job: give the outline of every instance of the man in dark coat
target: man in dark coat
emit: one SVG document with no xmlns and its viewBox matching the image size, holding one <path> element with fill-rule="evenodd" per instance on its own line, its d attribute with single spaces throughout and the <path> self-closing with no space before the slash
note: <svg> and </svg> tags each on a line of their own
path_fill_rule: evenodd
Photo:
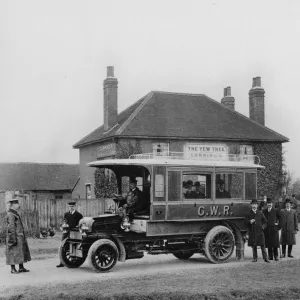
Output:
<svg viewBox="0 0 300 300">
<path fill-rule="evenodd" d="M 217 182 L 216 197 L 217 198 L 231 198 L 231 197 L 230 193 L 226 190 L 225 189 L 225 184 L 223 180 L 221 179 L 220 178 Z"/>
<path fill-rule="evenodd" d="M 23 272 L 28 272 L 30 271 L 24 268 L 23 264 L 31 260 L 30 252 L 26 238 L 23 225 L 18 211 L 20 207 L 18 199 L 14 199 L 8 200 L 9 209 L 8 210 L 6 220 L 7 224 L 6 247 L 6 264 L 11 266 L 11 274 L 17 274 Z M 19 270 L 17 271 L 15 267 L 16 264 L 19 264 Z"/>
<path fill-rule="evenodd" d="M 264 215 L 267 220 L 267 226 L 264 231 L 265 239 L 265 245 L 268 249 L 268 252 L 269 260 L 273 260 L 273 256 L 276 262 L 277 260 L 278 262 L 278 247 L 280 247 L 279 240 L 279 226 L 280 214 L 278 209 L 273 208 L 273 204 L 272 199 L 268 198 L 267 199 L 267 208 L 262 211 Z"/>
<path fill-rule="evenodd" d="M 135 178 L 131 178 L 129 183 L 130 191 L 126 199 L 126 209 L 127 207 L 129 214 L 138 213 L 146 209 L 146 204 L 142 196 L 142 192 L 140 190 L 137 186 L 137 181 Z"/>
<path fill-rule="evenodd" d="M 68 202 L 69 207 L 69 211 L 64 214 L 64 223 L 67 224 L 69 229 L 75 228 L 78 226 L 79 222 L 83 217 L 81 213 L 79 213 L 76 209 L 76 202 L 72 200 Z M 62 241 L 69 237 L 69 230 L 65 232 L 64 231 L 62 237 Z M 61 262 L 60 264 L 55 267 L 64 267 L 64 266 Z"/>
<path fill-rule="evenodd" d="M 256 199 L 251 200 L 251 208 L 250 212 L 246 215 L 245 219 L 245 223 L 248 228 L 248 232 L 249 236 L 248 244 L 253 250 L 253 262 L 257 262 L 257 246 L 261 246 L 262 256 L 264 260 L 264 261 L 269 263 L 270 261 L 268 259 L 265 246 L 265 242 L 264 233 L 263 231 L 266 226 L 267 221 L 265 217 L 262 212 L 258 210 L 258 203 Z"/>
<path fill-rule="evenodd" d="M 280 211 L 280 220 L 281 234 L 280 243 L 282 246 L 282 257 L 286 257 L 286 245 L 288 245 L 288 257 L 293 258 L 292 254 L 292 246 L 296 244 L 296 233 L 298 230 L 298 223 L 297 214 L 295 210 L 291 208 L 291 203 L 290 199 L 286 199 L 285 201 L 285 205 L 286 207 Z"/>
</svg>

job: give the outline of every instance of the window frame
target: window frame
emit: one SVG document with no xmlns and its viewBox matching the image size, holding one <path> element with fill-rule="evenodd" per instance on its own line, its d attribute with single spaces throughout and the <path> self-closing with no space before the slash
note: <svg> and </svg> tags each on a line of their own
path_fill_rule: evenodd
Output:
<svg viewBox="0 0 300 300">
<path fill-rule="evenodd" d="M 168 143 L 152 143 L 152 152 L 154 156 L 162 156 L 166 154 L 168 155 L 170 150 L 170 144 Z M 159 145 L 163 145 L 163 146 L 161 149 L 163 150 L 158 152 L 157 150 L 159 149 L 158 147 Z M 165 146 L 167 149 L 167 150 L 164 148 Z M 160 153 L 162 154 L 157 154 Z"/>
</svg>

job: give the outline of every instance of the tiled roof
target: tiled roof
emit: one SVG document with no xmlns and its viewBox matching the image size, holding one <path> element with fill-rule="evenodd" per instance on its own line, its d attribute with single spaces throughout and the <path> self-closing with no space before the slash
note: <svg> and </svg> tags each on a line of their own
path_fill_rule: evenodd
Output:
<svg viewBox="0 0 300 300">
<path fill-rule="evenodd" d="M 79 164 L 50 164 L 28 163 L 0 163 L 0 190 L 64 190 L 72 190 L 79 176 Z"/>
<path fill-rule="evenodd" d="M 288 142 L 288 138 L 262 125 L 235 111 L 233 111 L 225 107 L 220 103 L 202 94 L 187 94 L 163 92 L 151 92 L 126 110 L 119 114 L 118 125 L 111 129 L 108 133 L 103 134 L 103 125 L 74 145 L 74 148 L 79 148 L 85 145 L 100 141 L 109 137 L 117 136 L 122 137 L 161 137 L 170 138 L 193 139 L 228 140 L 261 141 Z"/>
</svg>

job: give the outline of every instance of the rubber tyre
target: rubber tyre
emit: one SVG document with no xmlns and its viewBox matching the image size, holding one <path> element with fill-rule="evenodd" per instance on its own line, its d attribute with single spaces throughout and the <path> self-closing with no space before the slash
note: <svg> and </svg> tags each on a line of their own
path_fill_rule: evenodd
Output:
<svg viewBox="0 0 300 300">
<path fill-rule="evenodd" d="M 115 243 L 112 241 L 108 239 L 100 239 L 93 243 L 88 252 L 88 261 L 91 267 L 97 272 L 106 272 L 113 268 L 117 262 L 119 256 L 119 252 L 117 247 Z"/>
<path fill-rule="evenodd" d="M 77 268 L 81 266 L 84 262 L 87 256 L 85 254 L 83 258 L 79 257 L 70 257 L 69 244 L 68 238 L 64 239 L 66 240 L 63 240 L 59 248 L 58 252 L 60 260 L 60 261 L 65 267 L 72 268 Z"/>
<path fill-rule="evenodd" d="M 175 253 L 172 253 L 175 257 L 179 259 L 186 260 L 193 256 L 193 255 L 195 252 L 196 251 L 183 250 L 181 251 L 179 251 Z"/>
<path fill-rule="evenodd" d="M 231 256 L 234 250 L 235 245 L 235 241 L 234 236 L 231 230 L 224 226 L 216 226 L 211 229 L 208 233 L 205 238 L 204 248 L 206 256 L 210 262 L 217 264 L 220 263 L 225 263 Z"/>
</svg>

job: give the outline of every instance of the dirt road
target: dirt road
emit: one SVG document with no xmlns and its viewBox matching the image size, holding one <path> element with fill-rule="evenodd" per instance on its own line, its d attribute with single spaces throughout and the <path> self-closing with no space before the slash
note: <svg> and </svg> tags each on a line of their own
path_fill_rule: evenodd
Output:
<svg viewBox="0 0 300 300">
<path fill-rule="evenodd" d="M 30 269 L 30 273 L 14 275 L 9 273 L 9 266 L 5 266 L 5 257 L 1 256 L 0 261 L 0 293 L 6 289 L 27 285 L 38 286 L 50 283 L 72 283 L 95 280 L 95 281 L 111 279 L 121 279 L 131 277 L 139 277 L 157 274 L 176 274 L 176 272 L 189 271 L 193 271 L 203 269 L 207 269 L 220 268 L 220 265 L 210 263 L 202 256 L 196 254 L 188 260 L 181 260 L 177 259 L 172 255 L 156 255 L 158 256 L 146 255 L 141 259 L 129 260 L 124 263 L 118 262 L 114 269 L 110 272 L 106 273 L 97 273 L 92 270 L 86 262 L 79 269 L 56 268 L 56 264 L 58 263 L 58 259 L 54 253 L 45 259 L 34 259 L 25 266 Z M 223 268 L 238 267 L 251 262 L 252 258 L 251 248 L 246 246 L 245 251 L 245 259 L 242 261 L 237 261 L 234 256 L 227 263 L 222 265 Z M 294 247 L 293 254 L 296 258 L 300 258 L 300 243 Z M 259 264 L 265 264 L 261 258 L 261 253 L 259 253 Z M 300 235 L 298 232 L 298 241 Z M 293 260 L 287 258 L 284 260 Z M 273 261 L 272 264 L 278 263 Z"/>
</svg>

